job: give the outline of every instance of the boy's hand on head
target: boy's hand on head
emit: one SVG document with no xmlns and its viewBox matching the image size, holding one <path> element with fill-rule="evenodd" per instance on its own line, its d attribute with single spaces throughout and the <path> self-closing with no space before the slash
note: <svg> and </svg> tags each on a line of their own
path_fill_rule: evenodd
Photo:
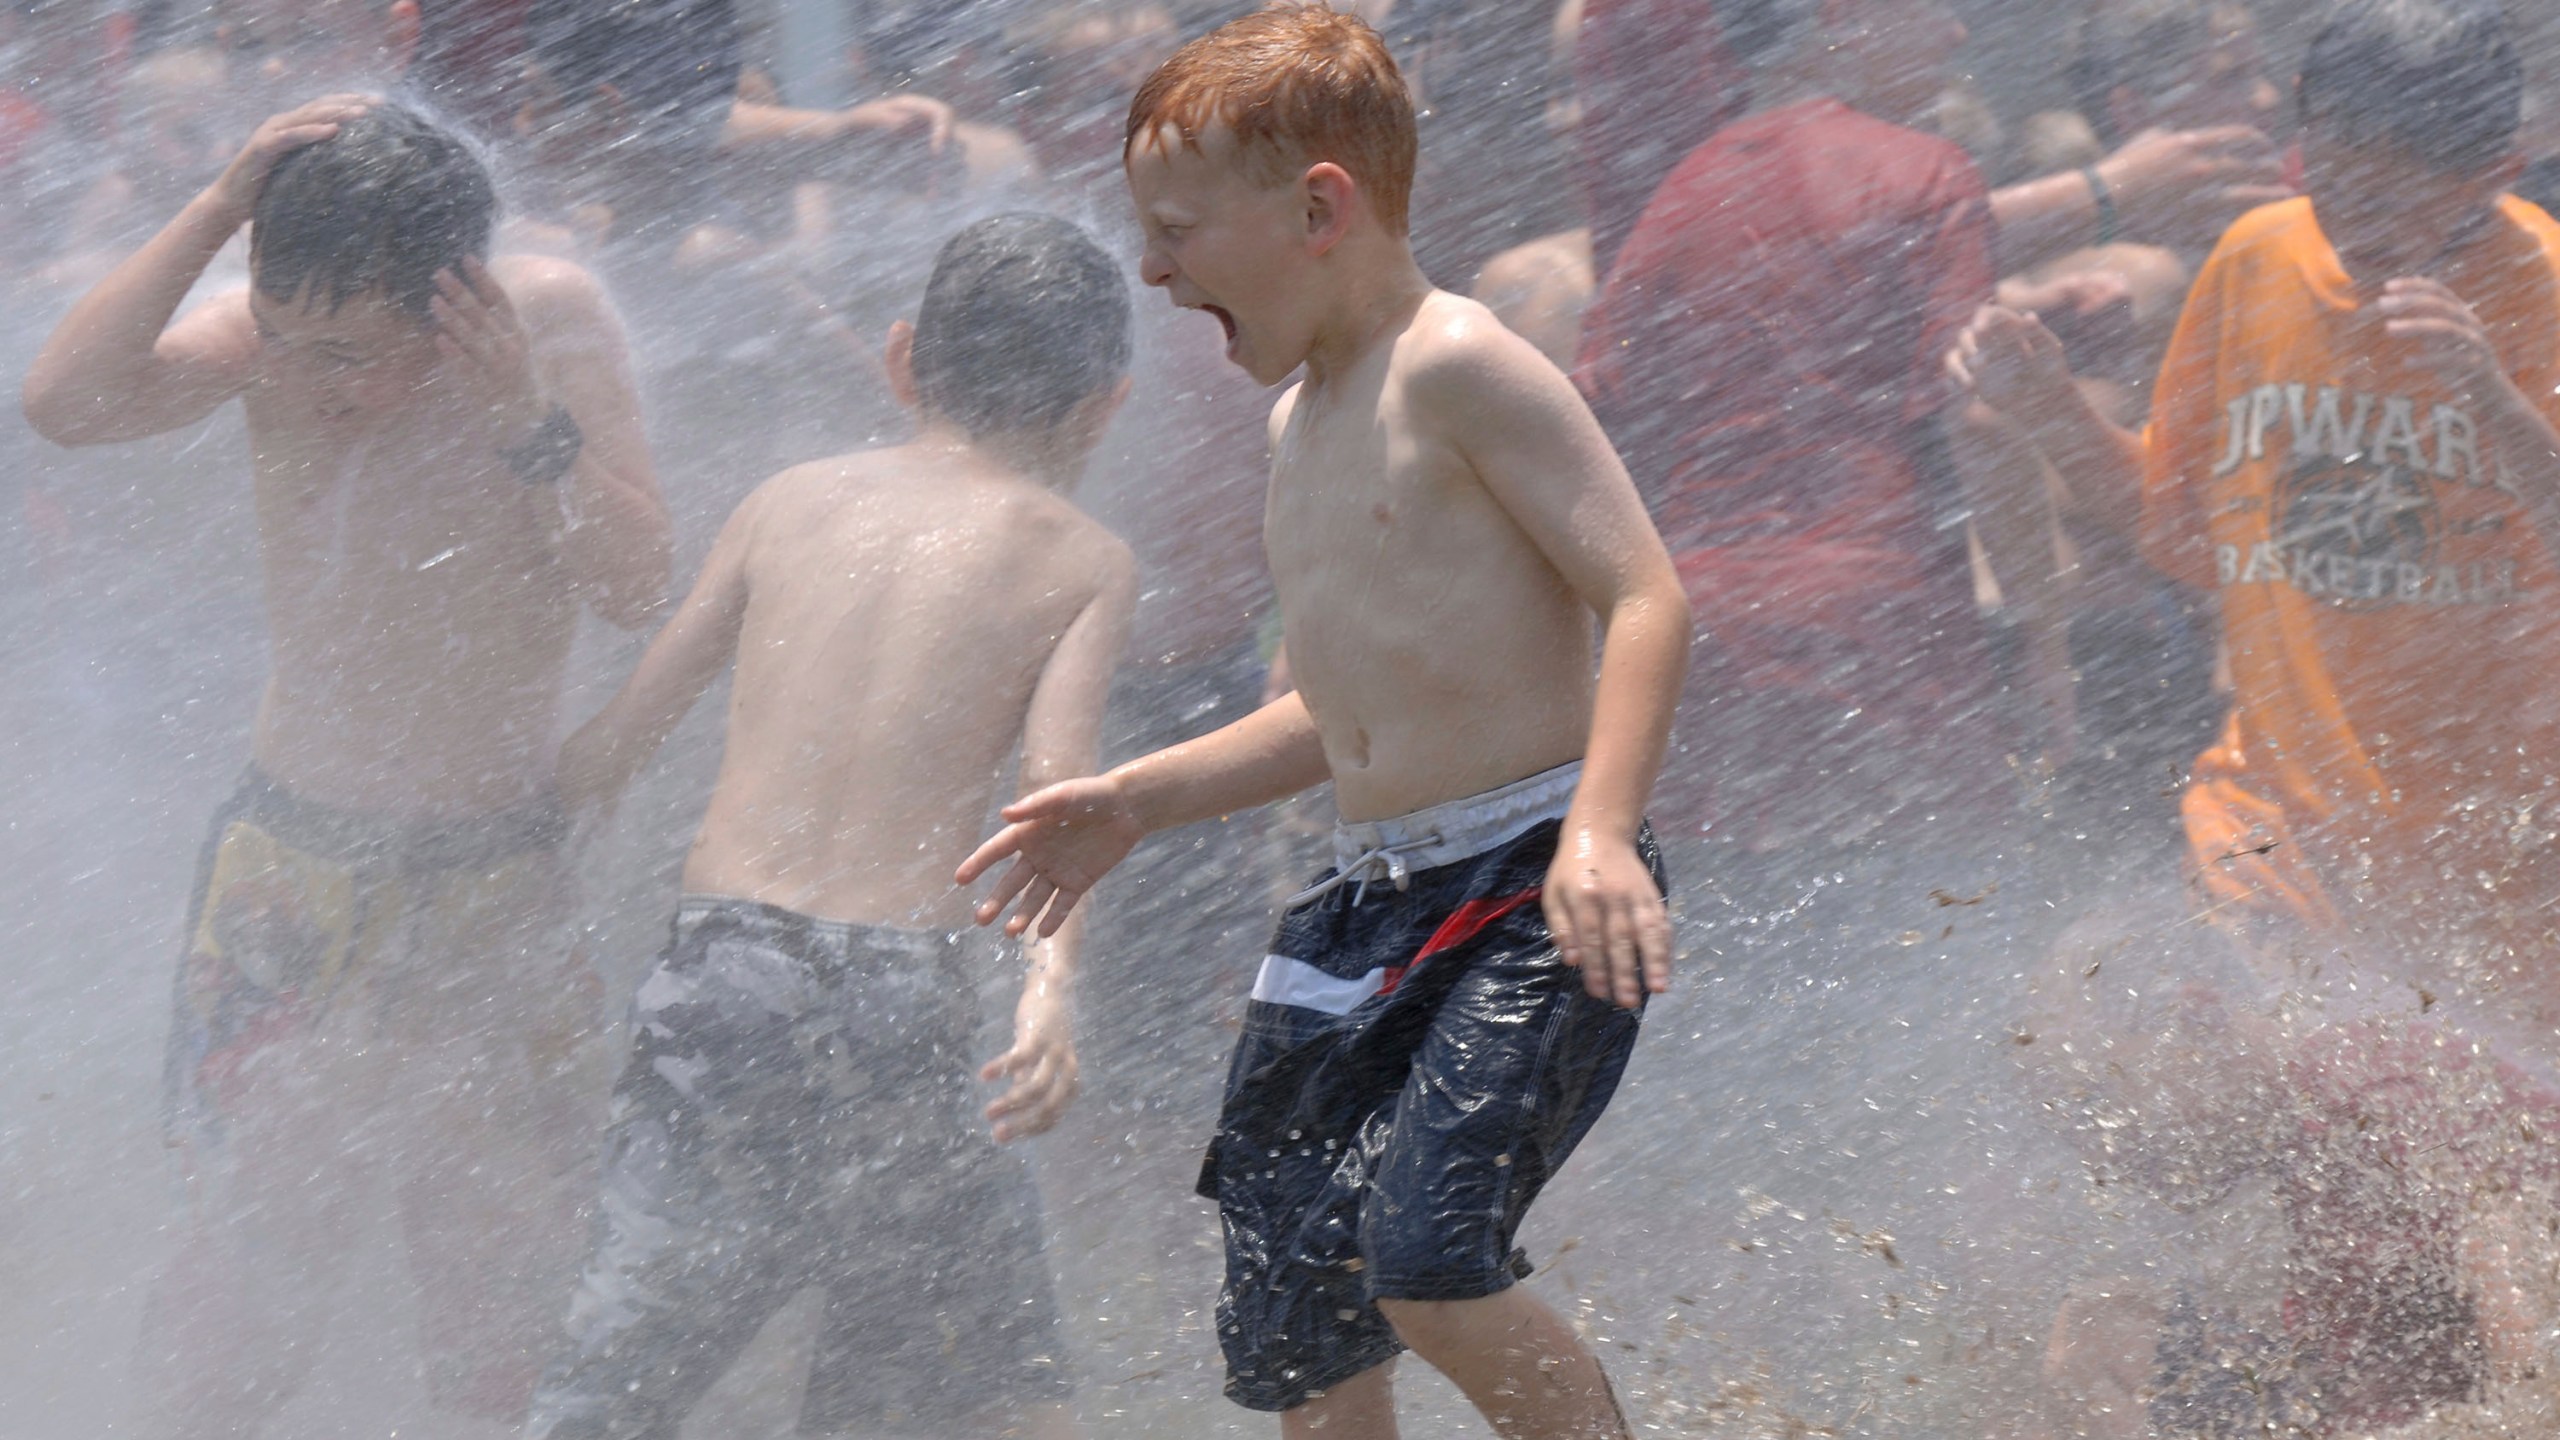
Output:
<svg viewBox="0 0 2560 1440">
<path fill-rule="evenodd" d="M 449 372 L 470 398 L 490 415 L 501 449 L 524 440 L 546 417 L 546 405 L 537 378 L 526 333 L 506 294 L 478 259 L 464 259 L 459 269 L 440 272 L 436 280 L 438 294 L 429 301 L 437 332 L 435 345 Z"/>
<path fill-rule="evenodd" d="M 2413 343 L 2417 362 L 2431 371 L 2459 398 L 2478 402 L 2511 383 L 2487 329 L 2474 310 L 2444 283 L 2427 277 L 2404 277 L 2388 280 L 2373 309 L 2384 318 L 2385 333 L 2393 339 Z"/>
<path fill-rule="evenodd" d="M 1950 378 L 1994 408 L 2015 415 L 2031 414 L 2039 405 L 2051 403 L 2072 384 L 2063 344 L 2035 314 L 1992 302 L 1978 309 L 1971 323 L 1961 333 L 1945 361 Z"/>
<path fill-rule="evenodd" d="M 242 224 L 248 221 L 267 176 L 280 159 L 294 150 L 335 137 L 341 126 L 362 116 L 380 97 L 363 94 L 332 94 L 262 121 L 211 188 L 226 211 Z"/>
<path fill-rule="evenodd" d="M 1062 987 L 1036 975 L 1027 982 L 1017 1010 L 1013 1046 L 980 1070 L 983 1081 L 1010 1080 L 1005 1092 L 984 1108 L 998 1143 L 1044 1134 L 1063 1116 L 1080 1091 L 1080 1071 L 1072 1040 L 1072 1015 Z"/>
<path fill-rule="evenodd" d="M 1544 913 L 1564 963 L 1582 970 L 1587 994 L 1632 1009 L 1647 995 L 1668 990 L 1672 956 L 1672 934 L 1664 898 L 1649 869 L 1631 841 L 1569 821 L 1541 893 Z"/>
<path fill-rule="evenodd" d="M 1001 815 L 1008 823 L 967 859 L 955 874 L 958 885 L 969 886 L 1003 860 L 1014 859 L 992 893 L 974 909 L 976 924 L 991 924 L 1012 905 L 1005 932 L 1020 937 L 1036 924 L 1039 937 L 1053 936 L 1082 897 L 1143 838 L 1147 830 L 1117 782 L 1109 775 L 1072 779 L 1041 789 L 1004 808 Z"/>
</svg>

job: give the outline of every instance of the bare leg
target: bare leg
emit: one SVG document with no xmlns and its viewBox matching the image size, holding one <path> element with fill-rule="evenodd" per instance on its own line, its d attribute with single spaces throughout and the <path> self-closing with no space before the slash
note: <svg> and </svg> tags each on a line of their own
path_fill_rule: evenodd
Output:
<svg viewBox="0 0 2560 1440">
<path fill-rule="evenodd" d="M 1455 1301 L 1380 1300 L 1379 1305 L 1401 1340 L 1458 1386 L 1504 1440 L 1633 1440 L 1601 1367 L 1562 1318 L 1519 1286 L 1486 1297 Z"/>
<path fill-rule="evenodd" d="M 224 1154 L 215 1163 L 172 1265 L 149 1294 L 134 1366 L 141 1435 L 160 1440 L 253 1436 L 301 1390 L 334 1326 L 343 1323 L 344 1286 L 372 1179 L 354 1137 L 367 1131 L 367 1067 L 360 1045 L 309 1034 L 273 1041 L 244 1069 L 232 1105 Z"/>
<path fill-rule="evenodd" d="M 1398 1440 L 1392 1389 L 1393 1361 L 1389 1361 L 1356 1375 L 1281 1416 L 1282 1440 Z"/>
</svg>

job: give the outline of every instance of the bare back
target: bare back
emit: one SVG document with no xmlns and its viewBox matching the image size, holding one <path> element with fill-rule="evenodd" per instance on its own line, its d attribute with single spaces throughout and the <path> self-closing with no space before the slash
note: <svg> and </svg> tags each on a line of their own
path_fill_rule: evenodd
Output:
<svg viewBox="0 0 2560 1440">
<path fill-rule="evenodd" d="M 1321 390 L 1301 385 L 1275 411 L 1273 476 L 1264 531 L 1295 679 L 1321 734 L 1342 815 L 1355 820 L 1390 816 L 1477 794 L 1582 756 L 1590 729 L 1595 645 L 1594 614 L 1458 447 L 1470 414 L 1438 400 L 1416 377 L 1491 346 L 1497 368 L 1542 360 L 1474 302 L 1434 291 L 1411 320 Z"/>
<path fill-rule="evenodd" d="M 1133 569 L 1127 548 L 1060 496 L 963 453 L 919 445 L 834 459 L 782 472 L 751 497 L 734 523 L 744 592 L 723 768 L 683 876 L 687 891 L 751 898 L 831 920 L 957 926 L 965 907 L 949 876 L 974 845 L 1026 728 L 1075 731 L 1065 748 L 1090 750 L 1112 659 L 1125 632 Z M 1080 652 L 1067 676 L 1062 645 Z"/>
</svg>

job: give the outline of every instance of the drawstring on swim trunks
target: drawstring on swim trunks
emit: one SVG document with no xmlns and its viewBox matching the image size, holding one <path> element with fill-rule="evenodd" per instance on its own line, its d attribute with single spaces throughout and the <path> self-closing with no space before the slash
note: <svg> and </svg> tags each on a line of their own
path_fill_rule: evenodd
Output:
<svg viewBox="0 0 2560 1440">
<path fill-rule="evenodd" d="M 1410 869 L 1406 861 L 1407 854 L 1443 844 L 1441 835 L 1433 834 L 1412 840 L 1369 847 L 1330 875 L 1286 900 L 1283 908 L 1293 910 L 1332 893 L 1347 884 L 1357 883 L 1352 903 L 1355 907 L 1364 901 L 1369 883 L 1380 878 L 1388 879 L 1399 893 L 1409 890 Z"/>
</svg>

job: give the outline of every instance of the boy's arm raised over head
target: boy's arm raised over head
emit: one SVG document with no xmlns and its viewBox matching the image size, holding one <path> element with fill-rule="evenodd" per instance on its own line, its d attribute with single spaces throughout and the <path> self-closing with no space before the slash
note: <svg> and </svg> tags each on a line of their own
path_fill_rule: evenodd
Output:
<svg viewBox="0 0 2560 1440">
<path fill-rule="evenodd" d="M 1409 391 L 1417 422 L 1447 440 L 1604 627 L 1604 644 L 1582 777 L 1545 884 L 1543 905 L 1565 961 L 1583 969 L 1588 993 L 1630 1007 L 1668 986 L 1672 941 L 1664 898 L 1634 846 L 1661 763 L 1688 662 L 1692 616 L 1677 573 L 1624 467 L 1601 428 L 1569 381 L 1532 346 L 1472 305 L 1432 336 L 1417 356 Z"/>
<path fill-rule="evenodd" d="M 446 285 L 445 304 L 477 302 L 483 314 L 495 317 L 511 306 L 522 316 L 541 397 L 568 410 L 582 440 L 572 467 L 562 479 L 562 555 L 574 583 L 602 619 L 627 629 L 639 626 L 664 604 L 670 582 L 672 530 L 656 481 L 622 328 L 602 288 L 590 273 L 565 260 L 525 256 L 498 261 L 499 277 L 473 262 Z"/>
<path fill-rule="evenodd" d="M 1026 794 L 1062 781 L 1092 775 L 1098 763 L 1103 720 L 1117 663 L 1126 643 L 1137 590 L 1135 560 L 1125 545 L 1105 538 L 1109 549 L 1102 584 L 1053 649 L 1032 695 L 1024 720 L 1019 784 Z M 1010 1048 L 983 1068 L 982 1079 L 1011 1081 L 1005 1092 L 985 1108 L 999 1142 L 1037 1135 L 1052 1127 L 1075 1097 L 1080 1084 L 1073 1042 L 1073 986 L 1085 918 L 1077 913 L 1051 934 L 1026 945 L 1027 965 Z"/>
<path fill-rule="evenodd" d="M 247 223 L 266 176 L 284 154 L 335 135 L 342 124 L 362 116 L 370 97 L 337 94 L 270 118 L 260 125 L 224 173 L 144 245 L 76 303 L 51 334 L 26 375 L 21 396 L 25 412 L 34 430 L 61 445 L 90 445 L 143 439 L 199 420 L 246 387 L 255 373 L 258 344 L 245 293 L 222 296 L 174 326 L 170 319 L 215 255 Z"/>
<path fill-rule="evenodd" d="M 725 524 L 694 587 L 669 623 L 653 638 L 631 676 L 605 706 L 563 743 L 557 779 L 564 802 L 572 813 L 611 806 L 684 715 L 734 657 L 750 594 L 748 567 L 758 515 L 771 489 L 785 478 L 778 476 L 748 496 Z"/>
</svg>

